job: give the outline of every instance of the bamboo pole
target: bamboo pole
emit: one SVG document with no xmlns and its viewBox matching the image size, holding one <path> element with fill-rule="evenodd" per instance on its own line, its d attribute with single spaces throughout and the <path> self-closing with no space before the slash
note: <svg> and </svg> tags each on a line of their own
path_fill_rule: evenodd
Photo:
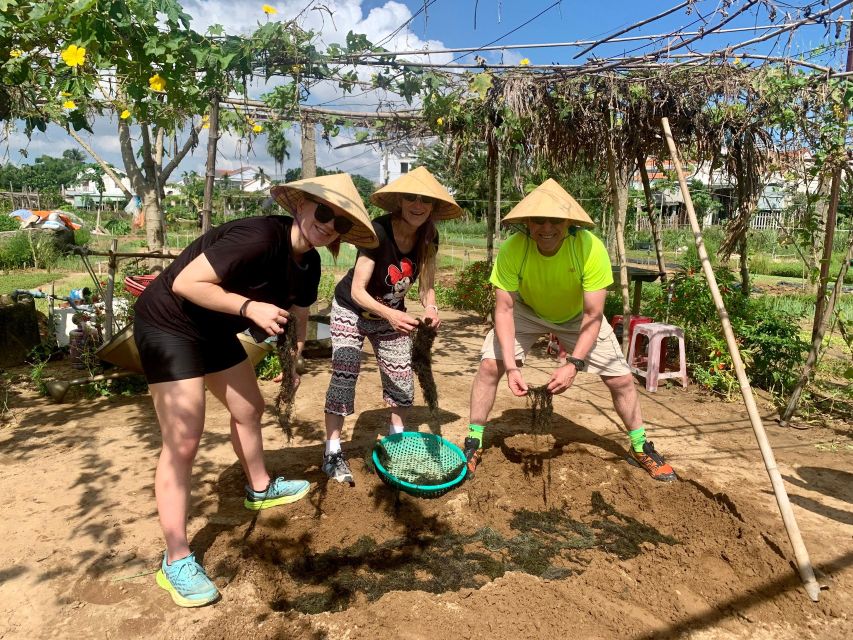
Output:
<svg viewBox="0 0 853 640">
<path fill-rule="evenodd" d="M 720 319 L 749 418 L 759 447 L 788 536 L 793 548 L 797 566 L 807 594 L 816 603 L 819 599 L 820 587 L 815 577 L 812 565 L 795 517 L 772 449 L 769 443 L 750 385 L 734 334 L 704 243 L 701 231 L 684 175 L 682 166 L 667 118 L 662 118 L 662 125 L 673 163 L 675 167 L 703 270 Z"/>
<path fill-rule="evenodd" d="M 833 289 L 827 303 L 825 311 L 821 316 L 819 325 L 815 329 L 810 350 L 800 376 L 787 405 L 785 410 L 779 420 L 780 426 L 785 427 L 790 426 L 790 421 L 794 414 L 802 392 L 811 376 L 811 372 L 817 360 L 826 330 L 835 308 L 836 303 L 843 286 L 844 281 L 853 252 L 853 234 L 851 234 L 849 245 Z"/>
<path fill-rule="evenodd" d="M 657 260 L 662 282 L 666 284 L 667 276 L 665 262 L 663 254 L 662 236 L 658 219 L 655 212 L 647 169 L 645 165 L 646 161 L 645 157 L 641 155 L 638 159 L 638 167 L 640 172 L 646 203 L 655 249 Z"/>
</svg>

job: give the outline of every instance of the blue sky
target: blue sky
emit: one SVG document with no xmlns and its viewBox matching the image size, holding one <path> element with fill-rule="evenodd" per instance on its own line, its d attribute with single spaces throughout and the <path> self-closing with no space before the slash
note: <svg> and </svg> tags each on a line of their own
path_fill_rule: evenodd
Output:
<svg viewBox="0 0 853 640">
<path fill-rule="evenodd" d="M 423 39 L 430 38 L 440 40 L 448 47 L 481 45 L 504 36 L 498 44 L 512 44 L 567 41 L 599 38 L 664 11 L 678 4 L 676 0 L 641 2 L 622 0 L 583 2 L 565 0 L 554 6 L 554 0 L 526 0 L 522 2 L 491 0 L 438 0 L 429 6 L 427 19 L 421 14 L 411 23 L 411 30 Z M 634 31 L 630 35 L 667 33 L 693 23 L 692 31 L 703 23 L 700 13 L 714 22 L 720 20 L 709 13 L 718 3 L 699 2 L 690 16 L 683 9 Z M 578 49 L 557 48 L 545 50 L 528 50 L 523 53 L 535 64 L 568 63 Z M 793 44 L 793 52 L 800 48 L 810 49 L 826 42 L 826 30 L 822 25 L 800 28 Z M 695 46 L 699 51 L 735 44 L 753 35 L 745 33 L 709 36 Z M 761 8 L 758 18 L 751 11 L 737 17 L 724 27 L 751 27 L 769 23 L 766 9 Z M 618 55 L 636 47 L 641 43 L 602 45 L 594 51 L 600 55 Z M 424 5 L 421 0 L 406 0 L 406 4 L 413 13 Z M 769 53 L 773 46 L 771 42 L 754 47 L 755 52 Z M 362 3 L 366 9 L 383 3 L 375 1 Z M 777 3 L 780 15 L 785 11 L 786 3 Z M 733 13 L 742 3 L 736 3 L 729 11 Z M 542 11 L 543 15 L 521 26 Z M 814 3 L 816 12 L 824 7 Z M 775 51 L 780 52 L 784 47 L 777 45 Z M 505 35 L 518 27 L 522 27 L 510 35 Z M 850 18 L 849 6 L 844 15 Z"/>
<path fill-rule="evenodd" d="M 622 0 L 582 2 L 565 0 L 554 6 L 554 0 L 432 0 L 425 14 L 420 13 L 386 45 L 389 50 L 431 49 L 480 46 L 500 38 L 498 44 L 511 45 L 599 38 L 677 5 L 679 0 L 644 2 Z M 425 6 L 422 0 L 181 0 L 185 8 L 193 17 L 193 27 L 201 32 L 214 23 L 222 24 L 229 33 L 249 32 L 266 19 L 260 8 L 263 1 L 276 7 L 280 13 L 276 18 L 287 19 L 299 13 L 310 3 L 309 10 L 301 13 L 301 23 L 321 34 L 322 43 L 342 42 L 349 30 L 365 34 L 375 43 L 388 36 Z M 77 145 L 58 127 L 50 127 L 47 133 L 35 135 L 30 142 L 14 131 L 4 146 L 0 140 L 0 161 L 23 162 L 18 148 L 27 147 L 30 158 L 43 154 L 60 155 L 62 150 Z M 378 152 L 359 146 L 337 149 L 319 142 L 318 164 L 359 172 L 371 179 L 378 178 L 379 162 Z M 833 42 L 835 30 L 818 25 L 801 28 L 790 42 L 785 38 L 756 45 L 751 51 L 766 55 L 794 54 Z M 246 143 L 230 137 L 222 139 L 217 168 L 260 165 L 270 175 L 276 170 L 265 150 L 262 135 L 248 151 Z M 580 62 L 571 58 L 581 49 L 560 47 L 545 49 L 512 49 L 482 54 L 488 61 L 515 64 L 524 56 L 534 64 L 570 64 Z M 697 0 L 689 17 L 683 9 L 628 35 L 667 33 L 694 22 L 688 29 L 694 31 L 719 4 L 718 0 Z M 95 123 L 95 135 L 88 140 L 107 160 L 121 167 L 114 123 L 105 118 Z M 319 87 L 311 100 L 342 108 L 370 109 L 371 96 L 361 97 L 359 102 L 340 98 L 333 87 Z M 707 37 L 693 45 L 693 51 L 706 52 L 743 41 L 755 34 L 748 32 Z M 197 151 L 183 162 L 172 178 L 178 179 L 182 171 L 196 170 L 203 173 L 205 135 Z M 590 53 L 609 57 L 628 53 L 645 43 L 606 43 Z M 726 28 L 770 24 L 764 6 L 757 15 L 752 11 L 733 20 Z M 814 60 L 821 64 L 843 65 L 844 46 Z M 285 167 L 295 166 L 299 163 L 298 130 L 294 127 L 290 160 Z M 790 4 L 802 4 L 801 0 L 794 3 L 775 2 L 781 16 Z M 433 61 L 450 62 L 453 54 L 431 56 Z M 310 9 L 322 4 L 332 9 L 332 19 L 326 12 Z M 335 141 L 342 144 L 352 140 L 352 134 L 346 132 Z M 729 11 L 734 12 L 745 0 L 736 0 Z M 253 92 L 260 95 L 266 88 L 258 85 Z M 816 12 L 824 7 L 821 2 L 814 2 Z M 843 10 L 845 18 L 850 18 L 850 6 Z M 712 25 L 720 19 L 710 15 Z M 472 62 L 470 55 L 459 62 Z"/>
</svg>

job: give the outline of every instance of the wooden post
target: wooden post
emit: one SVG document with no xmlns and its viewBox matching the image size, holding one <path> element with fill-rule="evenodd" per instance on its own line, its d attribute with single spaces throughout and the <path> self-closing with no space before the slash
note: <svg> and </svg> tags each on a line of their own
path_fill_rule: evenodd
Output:
<svg viewBox="0 0 853 640">
<path fill-rule="evenodd" d="M 496 219 L 496 180 L 498 161 L 497 145 L 493 140 L 488 143 L 487 160 L 488 200 L 486 211 L 486 220 L 487 262 L 490 267 L 493 263 L 494 257 L 494 241 L 495 237 L 491 230 L 500 223 Z"/>
<path fill-rule="evenodd" d="M 118 247 L 118 239 L 112 239 L 110 249 L 108 263 L 108 276 L 104 302 L 105 304 L 105 319 L 106 319 L 104 331 L 105 342 L 107 342 L 112 338 L 114 325 L 114 316 L 113 305 L 115 282 L 115 278 L 117 267 L 117 259 L 116 254 Z"/>
<path fill-rule="evenodd" d="M 219 96 L 215 94 L 212 98 L 208 126 L 209 124 L 204 196 L 203 205 L 201 213 L 202 217 L 201 231 L 202 235 L 210 230 L 212 221 L 212 204 L 215 180 L 216 153 L 219 136 Z"/>
<path fill-rule="evenodd" d="M 648 174 L 645 164 L 646 160 L 642 155 L 638 159 L 638 165 L 646 201 L 646 206 L 653 238 L 657 260 L 662 283 L 666 283 L 667 276 L 662 244 L 662 236 L 660 228 L 659 221 L 653 202 Z"/>
<path fill-rule="evenodd" d="M 849 245 L 831 295 L 828 300 L 825 311 L 821 316 L 820 324 L 816 328 L 812 341 L 811 347 L 802 371 L 784 412 L 779 420 L 779 424 L 784 427 L 789 426 L 790 421 L 794 414 L 802 392 L 808 382 L 813 368 L 817 360 L 826 330 L 827 325 L 834 311 L 836 302 L 842 290 L 844 281 L 853 252 L 853 234 L 851 234 Z"/>
<path fill-rule="evenodd" d="M 301 178 L 303 179 L 316 177 L 317 173 L 316 158 L 316 139 L 314 122 L 305 117 L 301 124 L 301 161 L 302 173 Z"/>
<path fill-rule="evenodd" d="M 494 245 L 496 251 L 499 246 L 501 237 L 501 195 L 502 188 L 501 184 L 502 176 L 502 166 L 500 153 L 498 148 L 497 158 L 495 196 L 496 197 L 495 206 L 494 235 Z"/>
<path fill-rule="evenodd" d="M 620 288 L 623 305 L 622 334 L 622 348 L 623 354 L 627 359 L 630 343 L 629 337 L 631 322 L 631 305 L 629 288 L 630 283 L 628 274 L 626 252 L 624 238 L 624 227 L 626 214 L 625 207 L 627 203 L 620 198 L 621 185 L 618 174 L 622 171 L 617 169 L 612 139 L 608 144 L 607 153 L 608 172 L 611 191 L 611 204 L 612 208 L 611 217 L 614 223 L 616 245 L 620 270 Z"/>
<path fill-rule="evenodd" d="M 682 192 L 695 241 L 706 279 L 719 316 L 743 398 L 765 467 L 767 471 L 786 531 L 793 548 L 797 566 L 807 594 L 816 603 L 819 599 L 820 587 L 815 577 L 812 565 L 795 517 L 772 449 L 769 443 L 750 385 L 729 318 L 704 243 L 700 227 L 685 179 L 682 166 L 667 118 L 662 118 L 663 129 Z"/>
<path fill-rule="evenodd" d="M 819 328 L 823 323 L 826 289 L 828 283 L 829 269 L 836 225 L 843 165 L 839 163 L 833 171 L 830 192 L 830 200 L 826 223 L 826 229 L 823 250 L 820 267 L 820 274 L 816 300 L 816 306 L 813 326 L 812 339 L 814 340 L 817 335 Z M 850 27 L 846 64 L 846 72 L 853 72 L 853 27 Z M 846 101 L 844 100 L 839 119 L 842 129 L 842 137 L 846 135 L 846 128 L 849 112 Z"/>
</svg>

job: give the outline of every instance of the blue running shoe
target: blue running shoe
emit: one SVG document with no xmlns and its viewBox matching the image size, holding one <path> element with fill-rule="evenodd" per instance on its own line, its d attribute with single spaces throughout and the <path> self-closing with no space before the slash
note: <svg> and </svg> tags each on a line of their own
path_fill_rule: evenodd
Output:
<svg viewBox="0 0 853 640">
<path fill-rule="evenodd" d="M 278 477 L 271 481 L 266 490 L 258 492 L 247 486 L 245 487 L 246 495 L 244 502 L 245 508 L 256 511 L 294 502 L 305 496 L 310 488 L 309 482 L 302 480 L 287 481 L 282 477 Z"/>
<path fill-rule="evenodd" d="M 171 564 L 167 564 L 167 556 L 165 552 L 160 570 L 156 573 L 156 581 L 159 586 L 168 592 L 177 605 L 183 607 L 198 607 L 211 603 L 219 597 L 219 591 L 212 581 L 207 576 L 203 568 L 196 561 L 193 553 L 186 557 L 175 561 Z"/>
</svg>

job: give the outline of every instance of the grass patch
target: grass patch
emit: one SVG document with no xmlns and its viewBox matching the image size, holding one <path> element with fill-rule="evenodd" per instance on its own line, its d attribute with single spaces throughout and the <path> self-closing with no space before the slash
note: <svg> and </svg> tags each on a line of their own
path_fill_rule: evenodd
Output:
<svg viewBox="0 0 853 640">
<path fill-rule="evenodd" d="M 4 275 L 0 275 L 0 294 L 10 294 L 16 289 L 23 289 L 27 290 L 34 289 L 43 285 L 63 279 L 68 275 L 67 272 L 53 270 L 49 273 L 42 271 L 21 271 L 9 272 Z M 50 288 L 45 288 L 47 292 Z"/>
</svg>

